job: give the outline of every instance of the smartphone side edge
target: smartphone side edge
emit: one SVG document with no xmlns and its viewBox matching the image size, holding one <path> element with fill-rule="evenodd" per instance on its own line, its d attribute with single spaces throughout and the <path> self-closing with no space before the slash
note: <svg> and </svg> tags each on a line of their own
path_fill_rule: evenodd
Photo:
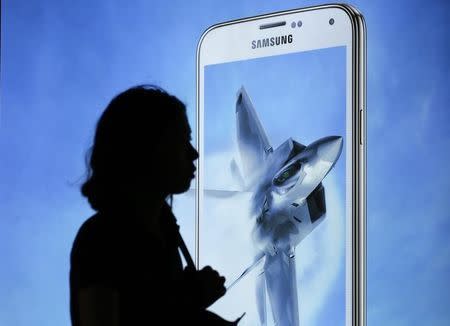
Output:
<svg viewBox="0 0 450 326">
<path fill-rule="evenodd" d="M 352 240 L 353 244 L 352 253 L 353 258 L 352 269 L 352 326 L 366 326 L 367 322 L 367 281 L 366 277 L 367 273 L 367 241 L 366 212 L 367 208 L 366 199 L 367 131 L 367 105 L 366 101 L 367 79 L 367 30 L 364 18 L 361 12 L 351 5 L 343 3 L 329 4 L 329 6 L 342 9 L 349 17 L 352 27 L 352 63 L 353 67 L 352 72 L 353 88 L 352 101 L 353 105 L 352 109 L 352 144 L 353 167 L 352 169 L 353 187 L 352 191 L 353 201 L 352 213 L 353 219 L 352 224 Z"/>
<path fill-rule="evenodd" d="M 354 205 L 353 210 L 354 214 L 353 241 L 354 245 L 352 249 L 354 258 L 353 267 L 353 291 L 354 289 L 353 301 L 352 324 L 355 326 L 365 326 L 367 322 L 367 212 L 366 192 L 367 184 L 367 112 L 367 29 L 363 15 L 354 7 L 346 4 L 338 5 L 345 10 L 351 19 L 352 25 L 353 52 L 352 57 L 352 63 L 354 68 L 353 77 L 353 86 L 355 91 L 353 95 L 354 106 L 352 122 L 353 134 L 353 149 L 354 163 L 353 168 L 354 184 L 353 189 Z"/>
</svg>

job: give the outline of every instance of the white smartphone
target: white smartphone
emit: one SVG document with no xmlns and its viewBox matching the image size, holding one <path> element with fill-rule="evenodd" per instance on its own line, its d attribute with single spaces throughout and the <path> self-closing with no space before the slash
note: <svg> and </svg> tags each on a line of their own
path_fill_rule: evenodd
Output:
<svg viewBox="0 0 450 326">
<path fill-rule="evenodd" d="M 197 142 L 199 154 L 196 200 L 196 263 L 198 268 L 209 264 L 226 277 L 227 294 L 209 308 L 225 318 L 232 319 L 246 313 L 239 325 L 365 325 L 365 177 L 366 29 L 362 15 L 350 5 L 330 4 L 262 15 L 214 25 L 202 34 L 197 53 Z"/>
</svg>

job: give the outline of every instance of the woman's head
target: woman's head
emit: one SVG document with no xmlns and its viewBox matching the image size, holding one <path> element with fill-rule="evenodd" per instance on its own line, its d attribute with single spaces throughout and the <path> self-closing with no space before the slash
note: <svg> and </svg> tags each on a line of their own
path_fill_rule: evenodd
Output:
<svg viewBox="0 0 450 326">
<path fill-rule="evenodd" d="M 148 193 L 150 195 L 165 196 L 186 191 L 189 187 L 195 168 L 193 162 L 199 155 L 190 143 L 190 129 L 187 119 L 185 106 L 180 100 L 161 89 L 153 86 L 138 86 L 129 89 L 118 95 L 111 101 L 98 121 L 93 145 L 90 151 L 88 180 L 82 185 L 82 194 L 87 197 L 92 207 L 97 210 L 107 208 L 138 194 Z"/>
</svg>

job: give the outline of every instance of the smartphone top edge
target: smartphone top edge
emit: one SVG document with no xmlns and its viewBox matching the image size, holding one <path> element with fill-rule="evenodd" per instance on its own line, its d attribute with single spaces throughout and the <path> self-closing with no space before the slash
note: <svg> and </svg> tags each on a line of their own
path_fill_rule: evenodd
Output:
<svg viewBox="0 0 450 326">
<path fill-rule="evenodd" d="M 331 3 L 329 4 L 323 4 L 315 6 L 311 6 L 274 12 L 241 18 L 222 22 L 214 24 L 205 29 L 201 35 L 199 40 L 197 44 L 197 59 L 198 61 L 201 46 L 204 40 L 209 33 L 214 30 L 218 28 L 238 23 L 246 22 L 255 20 L 265 18 L 275 17 L 287 14 L 299 13 L 300 12 L 311 11 L 329 8 L 341 9 L 347 14 L 351 22 L 353 29 L 360 32 L 360 33 L 365 34 L 366 28 L 364 17 L 358 9 L 352 5 L 344 3 Z"/>
</svg>

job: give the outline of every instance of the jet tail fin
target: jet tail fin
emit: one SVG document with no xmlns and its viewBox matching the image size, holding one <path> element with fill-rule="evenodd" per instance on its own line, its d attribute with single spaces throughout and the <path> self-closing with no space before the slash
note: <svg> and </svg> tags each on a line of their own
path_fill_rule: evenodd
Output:
<svg viewBox="0 0 450 326">
<path fill-rule="evenodd" d="M 260 167 L 262 162 L 264 162 L 269 154 L 273 152 L 273 151 L 265 131 L 254 108 L 251 100 L 243 85 L 237 93 L 236 106 L 237 138 L 244 176 L 247 178 L 253 175 L 255 171 Z"/>
</svg>

